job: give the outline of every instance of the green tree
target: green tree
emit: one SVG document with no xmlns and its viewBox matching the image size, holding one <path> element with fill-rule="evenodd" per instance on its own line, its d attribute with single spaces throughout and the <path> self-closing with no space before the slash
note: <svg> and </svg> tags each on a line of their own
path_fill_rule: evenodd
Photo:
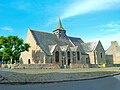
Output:
<svg viewBox="0 0 120 90">
<path fill-rule="evenodd" d="M 2 53 L 2 60 L 6 62 L 6 64 L 9 60 L 10 58 L 10 62 L 13 63 L 16 61 L 18 61 L 18 60 L 20 56 L 21 52 L 28 51 L 29 51 L 30 45 L 26 43 L 24 45 L 23 39 L 19 38 L 16 36 L 10 36 L 6 37 L 2 36 L 0 38 L 0 50 Z"/>
</svg>

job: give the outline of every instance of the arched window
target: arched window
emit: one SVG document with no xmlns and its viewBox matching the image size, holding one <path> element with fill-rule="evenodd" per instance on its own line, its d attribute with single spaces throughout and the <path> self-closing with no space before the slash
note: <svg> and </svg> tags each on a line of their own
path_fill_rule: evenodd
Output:
<svg viewBox="0 0 120 90">
<path fill-rule="evenodd" d="M 101 54 L 101 59 L 103 57 L 102 54 L 103 53 L 99 53 Z"/>
<path fill-rule="evenodd" d="M 80 60 L 80 54 L 78 50 L 77 55 L 77 60 Z"/>
<path fill-rule="evenodd" d="M 68 51 L 67 53 L 68 65 L 69 66 L 71 62 L 70 59 L 70 52 Z"/>
<path fill-rule="evenodd" d="M 59 52 L 57 50 L 55 53 L 55 62 L 59 62 Z"/>
<path fill-rule="evenodd" d="M 67 58 L 70 59 L 70 52 L 68 50 L 67 54 Z"/>
<path fill-rule="evenodd" d="M 65 56 L 65 52 L 63 50 L 62 52 L 62 56 Z"/>
<path fill-rule="evenodd" d="M 86 64 L 90 64 L 90 62 L 89 58 L 86 58 Z"/>
</svg>

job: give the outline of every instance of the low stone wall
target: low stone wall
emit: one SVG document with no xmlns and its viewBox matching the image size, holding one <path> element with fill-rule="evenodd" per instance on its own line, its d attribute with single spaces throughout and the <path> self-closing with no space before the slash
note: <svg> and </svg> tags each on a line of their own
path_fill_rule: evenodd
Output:
<svg viewBox="0 0 120 90">
<path fill-rule="evenodd" d="M 61 67 L 57 64 L 2 64 L 2 68 L 6 68 L 15 69 L 58 69 Z M 64 68 L 89 68 L 89 65 L 87 64 L 73 64 L 69 66 L 64 66 Z"/>
<path fill-rule="evenodd" d="M 89 64 L 89 67 L 92 68 L 98 68 L 98 64 Z"/>
<path fill-rule="evenodd" d="M 106 64 L 106 67 L 120 67 L 120 64 Z"/>
<path fill-rule="evenodd" d="M 4 68 L 17 69 L 56 69 L 60 68 L 59 65 L 55 64 L 3 64 L 2 67 Z"/>
<path fill-rule="evenodd" d="M 89 68 L 89 65 L 87 64 L 74 64 L 70 65 L 70 68 Z"/>
<path fill-rule="evenodd" d="M 13 64 L 2 64 L 1 67 L 4 68 L 11 68 L 11 65 Z"/>
</svg>

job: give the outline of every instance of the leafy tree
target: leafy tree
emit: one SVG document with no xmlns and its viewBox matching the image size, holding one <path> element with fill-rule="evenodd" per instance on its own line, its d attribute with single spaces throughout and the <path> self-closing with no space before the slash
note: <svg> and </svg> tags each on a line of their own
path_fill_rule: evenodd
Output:
<svg viewBox="0 0 120 90">
<path fill-rule="evenodd" d="M 0 38 L 0 50 L 2 53 L 2 60 L 6 61 L 7 64 L 8 58 L 12 64 L 13 62 L 14 64 L 15 60 L 18 60 L 20 56 L 21 52 L 28 51 L 29 51 L 30 45 L 26 43 L 24 45 L 23 40 L 24 39 L 19 38 L 16 36 L 10 36 L 6 37 L 2 36 Z"/>
</svg>

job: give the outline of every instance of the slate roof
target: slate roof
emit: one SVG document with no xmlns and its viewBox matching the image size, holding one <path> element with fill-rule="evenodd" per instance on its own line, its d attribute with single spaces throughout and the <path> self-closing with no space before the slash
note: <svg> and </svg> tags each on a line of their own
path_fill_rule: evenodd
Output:
<svg viewBox="0 0 120 90">
<path fill-rule="evenodd" d="M 95 41 L 95 42 L 82 43 L 81 44 L 85 52 L 90 52 L 96 49 L 97 45 L 98 45 L 99 41 Z"/>
<path fill-rule="evenodd" d="M 56 44 L 60 46 L 64 46 L 69 45 L 71 48 L 73 45 L 69 40 L 69 38 L 65 40 L 57 38 L 57 36 L 55 34 L 43 32 L 40 31 L 30 30 L 32 34 L 35 39 L 37 44 L 41 47 L 46 54 L 51 55 L 50 51 L 50 47 L 48 46 L 53 45 L 55 45 Z"/>
<path fill-rule="evenodd" d="M 93 51 L 96 47 L 98 43 L 98 42 L 99 41 L 95 42 L 84 43 L 82 39 L 80 38 L 73 37 L 67 36 L 67 38 L 65 39 L 57 38 L 57 36 L 55 34 L 51 33 L 44 32 L 33 30 L 28 29 L 31 31 L 31 32 L 35 40 L 36 40 L 36 44 L 40 46 L 43 51 L 48 55 L 52 55 L 52 53 L 54 50 L 57 44 L 59 46 L 62 51 L 63 51 L 67 50 L 68 46 L 69 46 L 72 51 L 76 51 L 77 47 L 79 47 L 82 53 L 89 52 Z"/>
<path fill-rule="evenodd" d="M 74 45 L 78 46 L 80 43 L 84 43 L 82 39 L 80 38 L 72 37 L 68 36 L 70 40 L 71 40 Z"/>
</svg>

